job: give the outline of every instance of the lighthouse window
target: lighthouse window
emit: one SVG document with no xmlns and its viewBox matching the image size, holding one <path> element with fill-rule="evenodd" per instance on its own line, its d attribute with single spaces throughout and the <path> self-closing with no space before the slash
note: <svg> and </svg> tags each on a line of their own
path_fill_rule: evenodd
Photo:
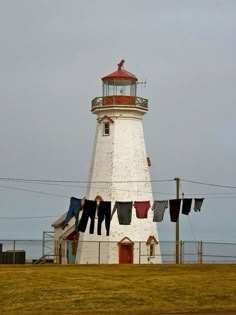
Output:
<svg viewBox="0 0 236 315">
<path fill-rule="evenodd" d="M 108 85 L 108 91 L 107 95 L 114 95 L 114 85 L 110 85 L 112 84 Z"/>
<path fill-rule="evenodd" d="M 109 122 L 105 122 L 103 125 L 103 135 L 105 136 L 109 136 L 110 134 L 110 126 Z"/>
<path fill-rule="evenodd" d="M 155 245 L 154 244 L 150 244 L 150 256 L 155 256 Z"/>
</svg>

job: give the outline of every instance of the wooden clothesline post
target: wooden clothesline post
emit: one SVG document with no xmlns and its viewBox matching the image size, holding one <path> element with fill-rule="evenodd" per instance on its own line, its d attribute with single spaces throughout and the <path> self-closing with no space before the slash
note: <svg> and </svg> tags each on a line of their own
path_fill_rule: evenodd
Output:
<svg viewBox="0 0 236 315">
<path fill-rule="evenodd" d="M 179 239 L 179 217 L 176 223 L 175 234 L 176 250 L 176 264 L 179 264 L 179 253 L 180 255 L 179 246 L 180 248 Z M 176 181 L 176 199 L 179 199 L 180 178 L 176 177 L 174 180 Z"/>
</svg>

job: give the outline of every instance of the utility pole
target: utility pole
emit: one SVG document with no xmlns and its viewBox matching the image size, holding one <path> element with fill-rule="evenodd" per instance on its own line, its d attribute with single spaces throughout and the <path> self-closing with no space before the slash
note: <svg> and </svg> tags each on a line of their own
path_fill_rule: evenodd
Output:
<svg viewBox="0 0 236 315">
<path fill-rule="evenodd" d="M 179 249 L 179 217 L 176 223 L 176 228 L 175 233 L 176 231 L 175 235 L 176 234 L 175 240 L 176 244 L 176 264 L 179 264 L 179 252 L 180 254 Z M 179 190 L 180 178 L 176 177 L 174 180 L 176 181 L 176 199 L 179 199 Z"/>
</svg>

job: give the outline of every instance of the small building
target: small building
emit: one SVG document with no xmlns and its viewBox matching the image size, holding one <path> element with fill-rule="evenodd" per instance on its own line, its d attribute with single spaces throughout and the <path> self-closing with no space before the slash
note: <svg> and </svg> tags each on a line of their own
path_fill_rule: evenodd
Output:
<svg viewBox="0 0 236 315">
<path fill-rule="evenodd" d="M 54 229 L 54 262 L 57 263 L 68 264 L 72 263 L 71 264 L 75 263 L 76 253 L 77 253 L 78 239 L 78 235 L 75 231 L 75 220 L 73 217 L 69 222 L 64 228 L 64 224 L 67 212 L 65 212 L 62 216 L 57 219 L 52 225 Z"/>
</svg>

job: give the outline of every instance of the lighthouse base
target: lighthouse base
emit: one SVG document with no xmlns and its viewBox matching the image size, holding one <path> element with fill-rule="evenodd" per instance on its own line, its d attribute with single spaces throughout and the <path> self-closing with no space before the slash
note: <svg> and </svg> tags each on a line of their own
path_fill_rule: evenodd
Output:
<svg viewBox="0 0 236 315">
<path fill-rule="evenodd" d="M 75 263 L 78 264 L 155 264 L 162 263 L 160 247 L 159 243 L 154 236 L 150 236 L 147 242 L 139 241 L 133 241 L 127 237 L 125 237 L 119 241 L 103 241 L 105 240 L 97 241 L 79 241 L 78 244 L 77 253 Z"/>
</svg>

